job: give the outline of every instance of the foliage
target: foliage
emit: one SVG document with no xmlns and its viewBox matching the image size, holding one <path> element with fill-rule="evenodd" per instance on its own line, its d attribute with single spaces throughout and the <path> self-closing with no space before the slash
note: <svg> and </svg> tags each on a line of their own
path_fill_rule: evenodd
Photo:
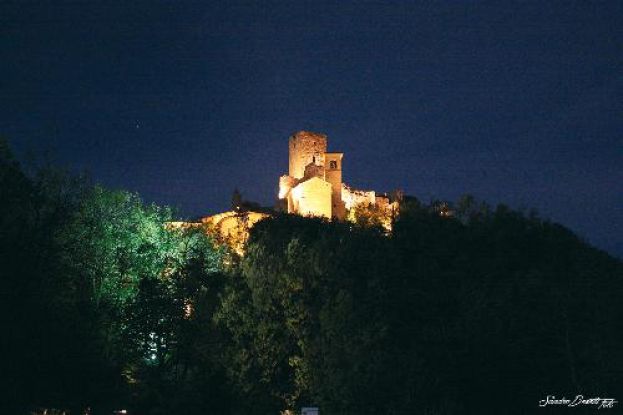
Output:
<svg viewBox="0 0 623 415">
<path fill-rule="evenodd" d="M 365 389 L 370 393 L 365 401 L 373 404 L 379 392 L 367 387 L 371 378 L 383 376 L 381 365 L 363 365 L 359 359 L 366 357 L 367 347 L 382 350 L 386 341 L 384 307 L 388 303 L 384 291 L 384 274 L 393 267 L 387 240 L 376 231 L 364 229 L 351 229 L 349 225 L 326 223 L 320 220 L 283 216 L 273 220 L 266 220 L 256 225 L 240 268 L 239 282 L 229 290 L 218 318 L 232 333 L 234 344 L 230 366 L 240 388 L 255 396 L 269 395 L 274 397 L 272 411 L 307 402 L 322 402 L 335 409 L 342 408 L 354 390 Z M 355 373 L 349 370 L 358 367 Z M 374 360 L 381 361 L 381 355 Z"/>
<path fill-rule="evenodd" d="M 623 263 L 592 247 L 560 225 L 498 205 L 495 209 L 466 195 L 453 204 L 452 214 L 442 215 L 438 204 L 427 205 L 405 195 L 391 233 L 380 232 L 373 215 L 360 214 L 358 224 L 331 222 L 283 214 L 260 222 L 253 227 L 242 259 L 215 244 L 202 227 L 173 227 L 171 209 L 144 204 L 137 195 L 90 185 L 86 179 L 47 167 L 27 176 L 0 139 L 0 262 L 2 266 L 0 308 L 5 324 L 6 351 L 1 360 L 3 399 L 0 413 L 25 413 L 29 407 L 68 408 L 79 414 L 88 404 L 96 415 L 126 406 L 138 413 L 268 413 L 318 404 L 324 414 L 483 413 L 490 407 L 503 408 L 504 413 L 527 413 L 547 394 L 562 393 L 614 397 L 623 381 L 623 343 L 619 334 L 622 329 Z"/>
<path fill-rule="evenodd" d="M 623 265 L 607 255 L 590 247 L 561 226 L 538 219 L 533 213 L 527 217 L 500 204 L 494 211 L 486 205 L 467 198 L 457 203 L 457 217 L 442 216 L 434 209 L 412 200 L 404 206 L 390 238 L 370 229 L 283 215 L 260 223 L 254 229 L 238 274 L 233 276 L 218 319 L 232 334 L 228 367 L 237 387 L 253 400 L 272 395 L 273 401 L 263 402 L 267 411 L 315 403 L 329 413 L 411 413 L 413 408 L 434 413 L 481 413 L 481 396 L 501 408 L 513 394 L 518 406 L 505 409 L 507 413 L 524 413 L 545 390 L 612 391 L 621 380 L 622 345 L 613 331 L 619 326 L 623 312 L 617 299 L 623 292 Z"/>
<path fill-rule="evenodd" d="M 210 323 L 221 284 L 221 251 L 202 229 L 174 229 L 166 225 L 172 216 L 170 209 L 144 204 L 137 195 L 90 186 L 86 180 L 52 168 L 39 169 L 31 176 L 26 176 L 11 155 L 5 142 L 0 141 L 0 181 L 4 203 L 1 207 L 0 259 L 3 265 L 2 315 L 7 321 L 7 358 L 2 359 L 3 378 L 8 382 L 2 385 L 9 398 L 2 402 L 2 413 L 23 413 L 30 407 L 63 407 L 79 413 L 88 405 L 101 412 L 129 405 L 151 412 L 166 410 L 172 405 L 184 408 L 227 407 L 227 392 L 223 390 L 216 359 L 218 348 L 206 350 L 207 340 L 220 345 L 219 334 Z M 168 399 L 164 402 L 149 399 L 156 391 L 177 396 L 179 400 Z M 210 386 L 219 392 L 216 396 L 202 397 L 197 390 Z M 157 344 L 156 359 L 151 359 L 154 336 Z"/>
<path fill-rule="evenodd" d="M 354 206 L 348 211 L 347 218 L 349 221 L 354 223 L 359 226 L 364 227 L 383 229 L 383 228 L 390 229 L 392 218 L 388 210 L 381 207 L 377 204 L 359 203 Z"/>
<path fill-rule="evenodd" d="M 217 284 L 222 253 L 202 228 L 177 228 L 165 225 L 172 220 L 171 210 L 153 205 L 145 206 L 137 195 L 95 187 L 86 197 L 70 223 L 59 235 L 66 266 L 77 292 L 87 297 L 89 302 L 97 313 L 99 333 L 94 334 L 101 340 L 105 356 L 139 392 L 138 407 L 164 410 L 170 403 L 152 399 L 154 390 L 176 390 L 195 365 L 190 359 L 193 339 L 187 337 L 193 314 L 194 305 L 203 290 L 208 290 Z M 211 326 L 201 329 L 211 331 Z"/>
<path fill-rule="evenodd" d="M 28 403 L 33 404 L 32 397 L 36 395 L 41 402 L 58 403 L 57 408 L 75 404 L 83 397 L 91 394 L 87 378 L 92 375 L 93 379 L 107 376 L 100 363 L 89 351 L 88 340 L 83 335 L 88 325 L 88 313 L 82 313 L 77 304 L 59 300 L 72 297 L 63 283 L 59 262 L 60 250 L 55 241 L 55 232 L 67 224 L 67 215 L 75 209 L 84 189 L 85 180 L 48 166 L 42 168 L 32 177 L 26 175 L 11 154 L 5 141 L 0 140 L 0 189 L 2 202 L 0 206 L 0 256 L 2 288 L 0 302 L 0 313 L 6 323 L 3 336 L 5 348 L 2 361 L 2 388 L 7 398 L 0 403 L 0 413 L 16 413 Z"/>
<path fill-rule="evenodd" d="M 172 219 L 169 211 L 155 206 L 144 206 L 138 196 L 122 191 L 109 191 L 96 186 L 84 200 L 70 223 L 59 236 L 70 272 L 81 274 L 81 280 L 77 283 L 89 284 L 85 288 L 96 306 L 107 305 L 116 310 L 121 310 L 137 296 L 139 283 L 142 278 L 159 278 L 167 268 L 180 262 L 180 255 L 175 248 L 176 242 L 175 233 L 166 230 L 164 224 Z"/>
</svg>

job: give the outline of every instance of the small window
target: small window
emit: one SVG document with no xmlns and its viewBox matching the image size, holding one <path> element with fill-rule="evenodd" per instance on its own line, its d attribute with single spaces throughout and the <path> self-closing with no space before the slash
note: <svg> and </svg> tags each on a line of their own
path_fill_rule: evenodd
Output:
<svg viewBox="0 0 623 415">
<path fill-rule="evenodd" d="M 330 161 L 329 165 L 330 169 L 337 169 L 337 161 L 333 160 L 331 161 Z"/>
</svg>

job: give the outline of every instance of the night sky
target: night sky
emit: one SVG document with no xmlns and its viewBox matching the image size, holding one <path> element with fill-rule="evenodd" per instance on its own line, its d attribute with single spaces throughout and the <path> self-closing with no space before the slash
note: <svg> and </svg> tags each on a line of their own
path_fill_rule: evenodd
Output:
<svg viewBox="0 0 623 415">
<path fill-rule="evenodd" d="M 46 154 L 59 164 L 90 172 L 95 182 L 139 192 L 145 200 L 177 206 L 183 215 L 195 216 L 229 209 L 232 190 L 237 186 L 246 198 L 273 205 L 279 176 L 287 172 L 287 138 L 301 128 L 329 134 L 329 151 L 344 151 L 344 181 L 358 188 L 388 191 L 398 187 L 426 202 L 433 198 L 453 200 L 466 192 L 494 204 L 502 201 L 516 208 L 536 208 L 543 217 L 564 224 L 595 245 L 623 258 L 623 1 L 608 2 L 462 2 L 402 4 L 386 2 L 323 4 L 319 2 L 118 2 L 0 1 L 0 135 L 6 136 L 22 161 Z"/>
</svg>

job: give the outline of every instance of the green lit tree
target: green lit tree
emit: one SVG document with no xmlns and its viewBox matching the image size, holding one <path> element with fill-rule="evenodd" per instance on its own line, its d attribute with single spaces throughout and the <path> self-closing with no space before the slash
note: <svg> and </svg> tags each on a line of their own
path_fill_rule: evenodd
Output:
<svg viewBox="0 0 623 415">
<path fill-rule="evenodd" d="M 196 340 L 212 333 L 211 326 L 200 327 L 194 335 L 189 335 L 189 327 L 200 311 L 201 317 L 214 311 L 195 304 L 205 301 L 205 291 L 210 291 L 212 307 L 216 304 L 222 251 L 201 227 L 175 227 L 171 225 L 172 215 L 170 209 L 144 204 L 137 195 L 121 191 L 112 191 L 95 186 L 84 199 L 68 225 L 63 228 L 58 237 L 62 247 L 63 263 L 70 280 L 73 294 L 87 304 L 95 316 L 93 336 L 99 341 L 104 358 L 139 397 L 137 404 L 147 411 L 166 408 L 173 403 L 171 399 L 165 399 L 188 382 L 187 376 L 200 364 L 206 370 L 215 370 L 214 355 L 205 356 L 193 362 L 192 358 L 199 347 Z"/>
</svg>

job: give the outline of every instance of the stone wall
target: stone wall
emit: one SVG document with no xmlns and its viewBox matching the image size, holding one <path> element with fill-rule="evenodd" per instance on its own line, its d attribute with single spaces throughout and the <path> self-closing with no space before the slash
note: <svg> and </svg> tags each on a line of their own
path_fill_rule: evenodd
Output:
<svg viewBox="0 0 623 415">
<path fill-rule="evenodd" d="M 289 140 L 289 176 L 299 179 L 304 178 L 305 167 L 311 163 L 319 165 L 323 165 L 324 161 L 324 154 L 327 150 L 327 135 L 304 131 L 300 131 L 291 136 Z"/>
<path fill-rule="evenodd" d="M 375 191 L 369 191 L 355 190 L 344 184 L 343 183 L 342 190 L 342 199 L 345 205 L 346 209 L 350 209 L 357 205 L 361 204 L 366 205 L 376 205 Z"/>
<path fill-rule="evenodd" d="M 330 218 L 332 217 L 331 201 L 332 189 L 329 183 L 319 178 L 315 177 L 298 185 L 292 190 L 291 194 L 294 205 L 294 212 L 303 216 L 316 216 Z"/>
<path fill-rule="evenodd" d="M 243 254 L 244 243 L 248 240 L 250 228 L 262 219 L 269 217 L 269 215 L 264 213 L 249 211 L 243 212 L 229 211 L 215 215 L 202 218 L 201 221 L 203 224 L 208 226 L 208 231 L 221 242 L 226 244 L 240 255 Z"/>
<path fill-rule="evenodd" d="M 285 175 L 280 177 L 279 184 L 279 193 L 278 195 L 279 199 L 283 199 L 287 197 L 293 187 L 294 187 L 298 184 L 298 180 L 290 176 Z"/>
</svg>

